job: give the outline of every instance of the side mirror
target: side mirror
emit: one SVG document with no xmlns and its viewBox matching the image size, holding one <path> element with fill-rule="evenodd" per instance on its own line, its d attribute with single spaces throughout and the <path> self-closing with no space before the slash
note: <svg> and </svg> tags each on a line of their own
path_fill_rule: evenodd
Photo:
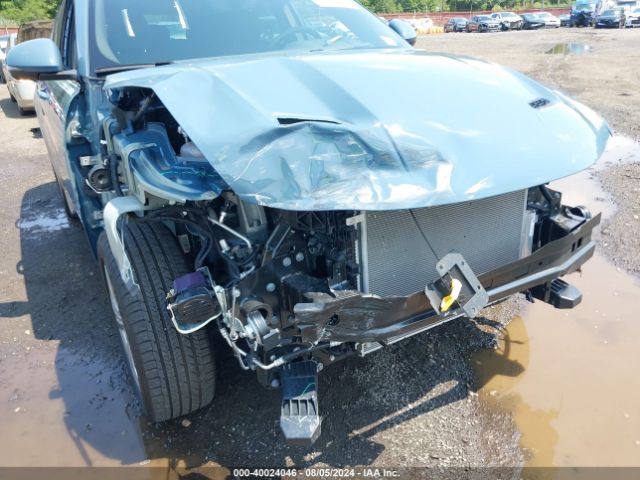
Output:
<svg viewBox="0 0 640 480">
<path fill-rule="evenodd" d="M 402 20 L 398 19 L 394 19 L 389 22 L 389 26 L 408 43 L 412 46 L 414 46 L 417 39 L 417 35 L 415 29 L 408 23 Z"/>
<path fill-rule="evenodd" d="M 41 75 L 54 75 L 64 70 L 60 52 L 57 46 L 52 40 L 42 38 L 25 42 L 17 45 L 11 49 L 6 59 L 7 65 L 12 76 L 17 79 L 25 79 L 37 81 Z"/>
</svg>

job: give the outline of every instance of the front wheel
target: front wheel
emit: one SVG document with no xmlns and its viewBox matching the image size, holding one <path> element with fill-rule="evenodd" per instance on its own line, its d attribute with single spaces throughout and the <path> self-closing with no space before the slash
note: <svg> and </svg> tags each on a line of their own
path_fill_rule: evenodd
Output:
<svg viewBox="0 0 640 480">
<path fill-rule="evenodd" d="M 146 413 L 156 423 L 180 417 L 195 411 L 209 404 L 214 398 L 216 373 L 211 340 L 205 329 L 186 335 L 181 334 L 174 328 L 166 307 L 166 294 L 171 288 L 173 280 L 191 271 L 176 239 L 167 227 L 159 223 L 131 223 L 123 225 L 122 238 L 137 286 L 129 286 L 124 283 L 105 233 L 101 235 L 98 244 L 98 253 L 107 291 L 135 389 Z"/>
</svg>

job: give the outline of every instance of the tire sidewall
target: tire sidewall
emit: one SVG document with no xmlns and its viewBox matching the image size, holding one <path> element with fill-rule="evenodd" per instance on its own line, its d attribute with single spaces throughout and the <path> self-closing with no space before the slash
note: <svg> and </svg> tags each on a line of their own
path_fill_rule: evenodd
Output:
<svg viewBox="0 0 640 480">
<path fill-rule="evenodd" d="M 140 292 L 135 289 L 128 288 L 123 280 L 118 268 L 116 260 L 112 253 L 105 233 L 103 231 L 98 242 L 98 257 L 105 290 L 110 298 L 110 293 L 105 275 L 109 275 L 115 296 L 122 318 L 124 329 L 128 338 L 133 362 L 136 372 L 133 372 L 133 368 L 127 357 L 126 348 L 120 339 L 120 344 L 135 395 L 139 401 L 145 414 L 154 417 L 153 404 L 147 385 L 148 384 L 139 350 L 132 340 L 136 336 L 130 327 L 129 314 L 123 301 L 127 294 L 140 301 Z M 120 337 L 118 323 L 112 313 L 112 322 Z M 134 381 L 137 374 L 138 382 Z"/>
</svg>

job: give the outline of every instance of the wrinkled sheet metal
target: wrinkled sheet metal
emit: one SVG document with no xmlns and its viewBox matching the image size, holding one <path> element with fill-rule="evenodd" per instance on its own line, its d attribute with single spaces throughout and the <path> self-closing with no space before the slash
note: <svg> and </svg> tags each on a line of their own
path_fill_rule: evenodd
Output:
<svg viewBox="0 0 640 480">
<path fill-rule="evenodd" d="M 408 50 L 327 52 L 286 56 L 253 56 L 204 60 L 118 74 L 108 78 L 104 88 L 142 87 L 152 89 L 230 187 L 246 202 L 290 210 L 387 210 L 424 207 L 488 197 L 544 183 L 579 172 L 593 164 L 601 155 L 611 134 L 607 124 L 590 109 L 507 68 L 470 58 Z"/>
</svg>

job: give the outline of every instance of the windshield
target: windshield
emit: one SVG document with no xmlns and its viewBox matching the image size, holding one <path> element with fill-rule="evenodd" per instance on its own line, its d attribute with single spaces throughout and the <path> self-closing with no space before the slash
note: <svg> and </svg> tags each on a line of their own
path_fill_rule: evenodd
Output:
<svg viewBox="0 0 640 480">
<path fill-rule="evenodd" d="M 620 14 L 621 13 L 617 10 L 607 10 L 602 13 L 602 16 L 616 16 Z"/>
<path fill-rule="evenodd" d="M 477 19 L 477 21 L 479 21 L 494 20 L 491 17 L 487 16 L 478 16 Z"/>
<path fill-rule="evenodd" d="M 166 63 L 172 61 L 211 57 L 296 50 L 309 51 L 372 48 L 406 48 L 407 44 L 394 32 L 353 0 L 135 0 L 95 0 L 93 12 L 95 35 L 89 35 L 94 43 L 91 48 L 92 62 L 91 67 L 95 70 L 128 65 Z"/>
<path fill-rule="evenodd" d="M 537 14 L 540 17 L 551 17 L 551 14 L 547 12 L 542 12 Z"/>
<path fill-rule="evenodd" d="M 577 1 L 573 10 L 578 12 L 581 11 L 590 11 L 595 9 L 595 2 L 587 0 L 585 1 Z"/>
</svg>

